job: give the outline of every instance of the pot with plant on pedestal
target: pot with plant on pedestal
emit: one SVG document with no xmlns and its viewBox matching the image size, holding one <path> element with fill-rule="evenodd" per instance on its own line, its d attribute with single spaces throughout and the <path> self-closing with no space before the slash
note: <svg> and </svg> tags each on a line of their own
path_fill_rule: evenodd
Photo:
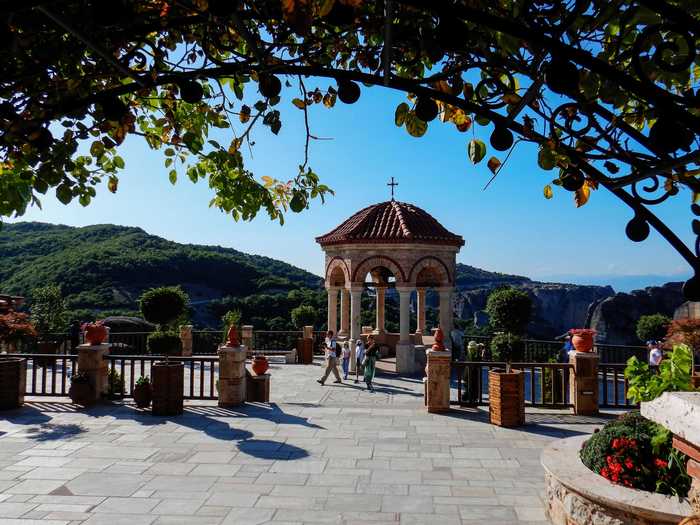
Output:
<svg viewBox="0 0 700 525">
<path fill-rule="evenodd" d="M 166 416 L 181 415 L 183 410 L 184 366 L 181 361 L 172 361 L 168 358 L 172 355 L 181 355 L 181 341 L 179 335 L 174 331 L 174 327 L 184 315 L 189 301 L 188 296 L 178 287 L 162 287 L 149 290 L 143 294 L 140 300 L 141 311 L 145 319 L 150 322 L 158 325 L 158 330 L 148 336 L 147 345 L 149 353 L 165 357 L 164 361 L 154 363 L 151 370 L 152 376 L 152 414 Z"/>
<path fill-rule="evenodd" d="M 88 406 L 96 402 L 94 388 L 90 383 L 90 378 L 86 372 L 76 372 L 72 377 L 69 392 L 69 396 L 74 403 L 83 406 Z"/>
<path fill-rule="evenodd" d="M 581 328 L 577 329 L 571 329 L 569 332 L 571 336 L 571 341 L 574 347 L 577 352 L 588 353 L 593 351 L 594 345 L 594 338 L 596 334 L 596 331 L 592 329 Z"/>
<path fill-rule="evenodd" d="M 525 424 L 524 401 L 524 374 L 519 370 L 511 370 L 511 362 L 522 359 L 525 347 L 523 339 L 518 334 L 524 334 L 532 312 L 532 300 L 526 292 L 512 288 L 504 288 L 492 292 L 487 300 L 486 311 L 493 326 L 502 332 L 494 336 L 491 342 L 491 352 L 494 360 L 504 362 L 505 369 L 500 368 L 489 370 L 489 406 L 490 422 L 498 426 L 513 427 Z"/>
<path fill-rule="evenodd" d="M 150 406 L 152 398 L 152 387 L 148 376 L 142 376 L 136 381 L 133 393 L 134 402 L 138 408 L 146 408 Z"/>
</svg>

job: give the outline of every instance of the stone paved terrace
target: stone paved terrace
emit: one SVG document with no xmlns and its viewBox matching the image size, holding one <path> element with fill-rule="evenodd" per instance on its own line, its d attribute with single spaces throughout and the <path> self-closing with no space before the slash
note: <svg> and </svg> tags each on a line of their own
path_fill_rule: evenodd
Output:
<svg viewBox="0 0 700 525">
<path fill-rule="evenodd" d="M 280 365 L 272 366 L 272 405 L 249 405 L 237 410 L 220 409 L 212 402 L 190 403 L 182 417 L 156 418 L 127 404 L 104 405 L 85 411 L 62 400 L 32 398 L 21 411 L 0 413 L 0 523 L 7 525 L 41 525 L 242 524 L 380 524 L 545 523 L 542 501 L 543 471 L 538 460 L 543 446 L 551 439 L 591 432 L 605 419 L 575 417 L 561 412 L 529 411 L 527 426 L 514 431 L 488 425 L 486 411 L 465 409 L 445 415 L 429 415 L 422 407 L 421 382 L 389 376 L 377 377 L 377 393 L 369 393 L 353 384 L 320 386 L 314 381 L 320 374 L 319 361 L 316 366 Z"/>
</svg>

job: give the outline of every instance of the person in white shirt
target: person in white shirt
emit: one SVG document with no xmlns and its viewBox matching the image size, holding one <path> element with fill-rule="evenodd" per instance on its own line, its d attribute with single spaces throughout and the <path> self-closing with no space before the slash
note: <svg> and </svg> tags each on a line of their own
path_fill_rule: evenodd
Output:
<svg viewBox="0 0 700 525">
<path fill-rule="evenodd" d="M 350 343 L 347 341 L 342 344 L 342 360 L 343 380 L 348 380 L 349 364 L 351 351 L 350 348 Z"/>
<path fill-rule="evenodd" d="M 355 353 L 356 363 L 356 372 L 355 383 L 359 383 L 359 374 L 361 373 L 362 365 L 364 358 L 365 349 L 363 339 L 359 338 L 356 343 Z"/>
<path fill-rule="evenodd" d="M 647 345 L 649 349 L 649 366 L 658 366 L 661 361 L 663 357 L 663 352 L 659 347 L 659 343 L 656 341 L 648 341 Z"/>
<path fill-rule="evenodd" d="M 339 372 L 337 368 L 337 358 L 336 351 L 337 343 L 333 331 L 329 330 L 326 337 L 325 343 L 326 368 L 323 377 L 317 380 L 322 386 L 332 371 L 336 379 L 333 383 L 342 383 Z"/>
</svg>

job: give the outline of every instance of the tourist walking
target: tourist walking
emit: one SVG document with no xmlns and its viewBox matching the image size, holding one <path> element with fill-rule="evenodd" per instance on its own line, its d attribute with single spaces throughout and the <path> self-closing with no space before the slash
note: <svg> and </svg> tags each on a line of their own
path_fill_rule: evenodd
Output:
<svg viewBox="0 0 700 525">
<path fill-rule="evenodd" d="M 355 383 L 359 383 L 359 375 L 362 370 L 362 364 L 364 359 L 365 353 L 364 341 L 360 338 L 358 338 L 355 349 L 356 369 Z"/>
<path fill-rule="evenodd" d="M 343 343 L 342 350 L 342 359 L 343 381 L 348 379 L 349 366 L 351 350 L 350 349 L 350 343 L 351 342 L 347 341 Z"/>
<path fill-rule="evenodd" d="M 652 340 L 647 342 L 647 346 L 649 350 L 649 356 L 648 361 L 650 366 L 658 366 L 663 358 L 663 353 L 659 346 L 659 342 Z"/>
<path fill-rule="evenodd" d="M 376 362 L 379 352 L 379 348 L 371 336 L 368 340 L 368 347 L 365 352 L 363 363 L 364 373 L 364 380 L 367 385 L 367 389 L 371 392 L 375 392 L 372 383 L 375 374 L 376 366 Z"/>
<path fill-rule="evenodd" d="M 333 330 L 328 330 L 325 343 L 326 368 L 323 377 L 317 380 L 322 386 L 332 371 L 336 379 L 333 383 L 342 383 L 337 366 L 337 342 Z"/>
</svg>

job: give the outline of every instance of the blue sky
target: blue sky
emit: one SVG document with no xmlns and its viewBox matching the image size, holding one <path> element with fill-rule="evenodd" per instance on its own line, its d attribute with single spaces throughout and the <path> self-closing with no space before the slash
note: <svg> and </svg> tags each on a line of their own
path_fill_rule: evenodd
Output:
<svg viewBox="0 0 700 525">
<path fill-rule="evenodd" d="M 50 194 L 43 199 L 43 210 L 32 208 L 21 219 L 76 225 L 111 223 L 141 227 L 150 233 L 180 242 L 220 245 L 281 259 L 321 275 L 324 257 L 313 237 L 327 232 L 360 208 L 389 198 L 388 180 L 392 175 L 398 180 L 397 199 L 414 203 L 434 215 L 446 228 L 465 237 L 466 243 L 457 260 L 485 269 L 525 275 L 535 278 L 604 283 L 617 276 L 641 275 L 688 276 L 688 265 L 654 230 L 643 244 L 628 241 L 623 231 L 632 214 L 619 200 L 602 189 L 593 193 L 589 204 L 576 210 L 570 193 L 556 187 L 553 200 L 544 200 L 541 188 L 555 176 L 536 167 L 536 147 L 521 143 L 490 188 L 481 191 L 490 176 L 485 161 L 474 167 L 468 159 L 466 145 L 473 132 L 459 133 L 452 124 L 431 123 L 427 134 L 418 140 L 393 124 L 394 107 L 406 98 L 402 94 L 375 87 L 365 88 L 359 102 L 349 107 L 340 103 L 331 111 L 319 105 L 310 109 L 312 134 L 333 139 L 311 142 L 311 166 L 336 193 L 324 206 L 315 201 L 309 210 L 297 215 L 288 213 L 284 227 L 262 215 L 251 222 L 238 222 L 207 205 L 213 194 L 204 181 L 193 185 L 183 174 L 175 187 L 169 184 L 162 154 L 149 150 L 138 137 L 128 139 L 121 153 L 127 164 L 116 196 L 103 189 L 86 209 L 75 203 L 64 207 Z M 290 104 L 295 92 L 286 92 L 281 103 L 283 126 L 277 138 L 262 126 L 252 134 L 256 144 L 247 165 L 259 176 L 267 175 L 286 180 L 294 176 L 303 158 L 303 113 Z M 684 190 L 673 201 L 660 207 L 659 213 L 687 243 L 692 237 L 690 230 L 690 194 Z M 476 127 L 476 136 L 488 143 L 490 128 Z M 307 89 L 316 86 L 307 79 Z"/>
</svg>

